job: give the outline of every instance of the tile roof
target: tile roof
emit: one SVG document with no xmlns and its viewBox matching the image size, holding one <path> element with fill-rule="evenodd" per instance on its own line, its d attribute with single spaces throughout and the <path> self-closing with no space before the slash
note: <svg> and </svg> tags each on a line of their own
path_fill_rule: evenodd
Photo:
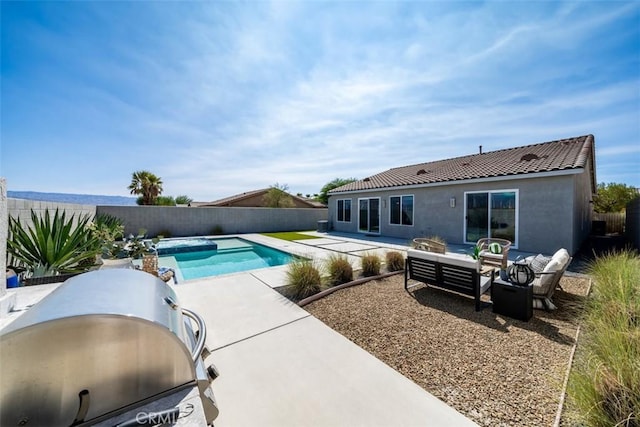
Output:
<svg viewBox="0 0 640 427">
<path fill-rule="evenodd" d="M 386 171 L 345 185 L 332 190 L 330 194 L 343 192 L 437 183 L 496 177 L 520 175 L 581 168 L 585 168 L 594 151 L 594 135 L 583 136 L 471 155 L 449 159 L 393 168 Z"/>
<path fill-rule="evenodd" d="M 237 202 L 257 195 L 264 194 L 268 191 L 268 187 L 263 189 L 254 190 L 230 196 L 213 201 L 207 202 L 200 206 L 208 206 L 212 207 L 217 206 L 225 206 L 231 203 Z"/>
<path fill-rule="evenodd" d="M 210 202 L 200 202 L 192 203 L 192 206 L 205 207 L 220 207 L 229 206 L 249 198 L 266 194 L 271 188 L 264 188 L 230 196 Z M 301 204 L 306 205 L 311 208 L 327 208 L 324 204 L 315 200 L 310 199 L 287 193 L 292 199 L 297 200 Z"/>
</svg>

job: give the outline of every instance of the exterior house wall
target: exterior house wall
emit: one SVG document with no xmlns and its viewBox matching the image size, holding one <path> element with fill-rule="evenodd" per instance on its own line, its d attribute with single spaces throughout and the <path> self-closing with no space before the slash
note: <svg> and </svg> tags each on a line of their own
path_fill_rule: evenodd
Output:
<svg viewBox="0 0 640 427">
<path fill-rule="evenodd" d="M 522 251 L 552 254 L 559 248 L 564 247 L 571 253 L 578 251 L 581 241 L 590 232 L 586 226 L 590 220 L 588 214 L 577 226 L 574 214 L 574 198 L 577 192 L 583 196 L 581 204 L 588 203 L 585 186 L 589 192 L 588 175 L 586 186 L 584 180 L 585 173 L 575 174 L 544 176 L 534 178 L 452 183 L 438 185 L 397 188 L 392 190 L 379 190 L 332 194 L 329 199 L 329 219 L 333 230 L 358 233 L 358 199 L 380 197 L 380 235 L 409 239 L 420 237 L 437 235 L 452 244 L 464 244 L 465 219 L 465 192 L 472 192 L 498 190 L 516 190 L 518 199 L 518 223 L 517 248 Z M 389 225 L 389 197 L 395 195 L 414 195 L 414 226 Z M 351 223 L 337 221 L 336 209 L 338 199 L 350 199 L 352 204 Z M 451 199 L 455 197 L 455 206 L 451 207 Z M 576 233 L 576 228 L 581 229 L 580 233 Z"/>
<path fill-rule="evenodd" d="M 591 232 L 593 215 L 593 199 L 595 190 L 592 186 L 591 174 L 592 172 L 592 163 L 589 162 L 587 170 L 581 174 L 574 175 L 574 184 L 575 188 L 573 200 L 574 223 L 573 234 L 573 239 L 574 247 L 577 251 Z"/>
</svg>

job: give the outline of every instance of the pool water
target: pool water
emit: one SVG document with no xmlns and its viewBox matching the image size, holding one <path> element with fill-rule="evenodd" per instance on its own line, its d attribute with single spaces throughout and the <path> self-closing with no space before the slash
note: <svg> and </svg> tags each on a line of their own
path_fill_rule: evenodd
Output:
<svg viewBox="0 0 640 427">
<path fill-rule="evenodd" d="M 159 265 L 177 265 L 184 280 L 196 279 L 275 266 L 286 265 L 295 259 L 293 255 L 262 245 L 238 238 L 207 239 L 199 238 L 194 240 L 194 246 L 202 248 L 194 251 L 192 246 L 188 249 L 184 249 L 190 239 L 181 239 L 173 242 L 169 240 L 160 242 L 158 246 L 159 254 L 163 254 L 162 250 L 172 247 L 181 247 L 178 251 L 165 256 L 159 255 Z M 214 244 L 217 249 L 210 249 Z"/>
</svg>

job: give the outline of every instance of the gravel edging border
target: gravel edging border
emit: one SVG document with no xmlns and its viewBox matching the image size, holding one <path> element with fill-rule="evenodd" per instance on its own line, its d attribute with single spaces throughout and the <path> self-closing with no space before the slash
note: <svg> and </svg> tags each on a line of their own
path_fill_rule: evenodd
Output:
<svg viewBox="0 0 640 427">
<path fill-rule="evenodd" d="M 577 326 L 576 332 L 573 346 L 571 350 L 567 367 L 560 396 L 560 400 L 553 425 L 553 427 L 559 427 L 562 420 L 562 415 L 564 411 L 564 405 L 566 398 L 566 393 L 575 355 L 577 348 L 580 335 L 581 329 L 580 325 Z M 587 275 L 582 275 L 588 277 L 589 277 L 589 283 L 587 289 L 586 296 L 589 297 L 593 284 L 593 280 Z"/>
<path fill-rule="evenodd" d="M 380 275 L 366 277 L 332 287 L 308 297 L 298 302 L 298 306 L 303 307 L 328 295 L 336 291 L 350 287 L 366 283 L 375 280 L 383 279 L 397 274 L 404 273 L 404 270 L 397 271 L 384 273 Z"/>
</svg>

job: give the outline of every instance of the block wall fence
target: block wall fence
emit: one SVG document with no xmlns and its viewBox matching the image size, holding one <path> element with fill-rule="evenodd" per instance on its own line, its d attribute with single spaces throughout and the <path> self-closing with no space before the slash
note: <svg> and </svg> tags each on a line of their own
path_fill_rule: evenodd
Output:
<svg viewBox="0 0 640 427">
<path fill-rule="evenodd" d="M 161 234 L 175 237 L 209 235 L 221 230 L 223 234 L 234 234 L 266 232 L 316 230 L 318 221 L 328 219 L 328 209 L 298 208 L 260 208 L 226 207 L 136 206 L 98 206 L 36 201 L 8 198 L 8 215 L 14 218 L 19 218 L 22 224 L 31 226 L 31 210 L 40 215 L 47 209 L 52 213 L 57 208 L 66 212 L 67 218 L 76 213 L 76 217 L 87 214 L 92 217 L 98 214 L 107 214 L 120 218 L 123 222 L 126 234 L 137 234 L 141 228 L 146 230 L 146 234 L 151 237 Z"/>
</svg>

